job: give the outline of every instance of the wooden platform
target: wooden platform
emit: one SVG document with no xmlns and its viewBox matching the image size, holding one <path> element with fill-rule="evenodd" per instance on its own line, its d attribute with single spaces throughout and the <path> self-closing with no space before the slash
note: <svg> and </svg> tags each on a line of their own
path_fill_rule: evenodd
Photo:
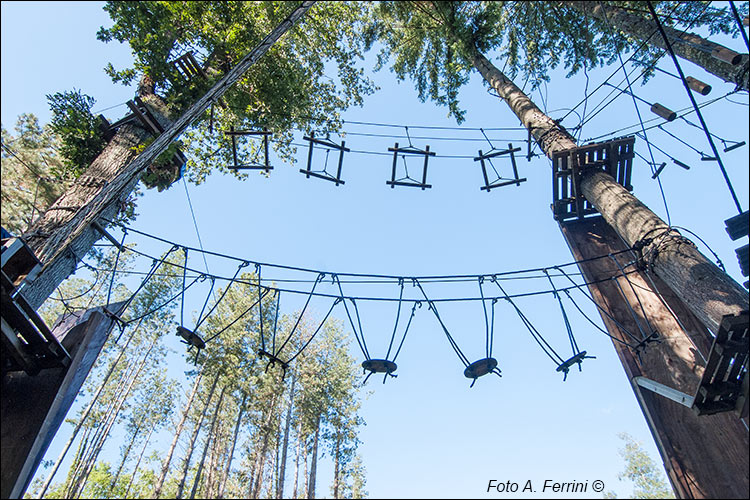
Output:
<svg viewBox="0 0 750 500">
<path fill-rule="evenodd" d="M 631 176 L 635 137 L 631 136 L 599 143 L 586 145 L 554 153 L 553 158 L 553 198 L 552 209 L 555 220 L 562 221 L 573 219 L 581 219 L 586 216 L 598 213 L 595 207 L 585 199 L 580 189 L 580 182 L 584 173 L 591 169 L 602 170 L 609 174 L 629 191 L 632 191 Z"/>
<path fill-rule="evenodd" d="M 41 265 L 27 245 L 19 238 L 9 238 L 2 242 L 2 270 L 0 274 L 0 292 L 2 343 L 1 360 L 3 377 L 7 372 L 24 371 L 30 375 L 35 375 L 45 368 L 64 367 L 70 365 L 70 355 L 50 331 L 48 327 L 26 300 L 20 291 L 26 281 L 30 279 L 41 269 Z"/>
<path fill-rule="evenodd" d="M 724 317 L 712 346 L 706 368 L 695 397 L 693 404 L 694 411 L 699 415 L 708 415 L 728 411 L 736 411 L 741 418 L 748 416 L 748 358 L 749 338 L 748 334 L 749 316 L 748 311 L 744 311 L 738 315 Z"/>
</svg>

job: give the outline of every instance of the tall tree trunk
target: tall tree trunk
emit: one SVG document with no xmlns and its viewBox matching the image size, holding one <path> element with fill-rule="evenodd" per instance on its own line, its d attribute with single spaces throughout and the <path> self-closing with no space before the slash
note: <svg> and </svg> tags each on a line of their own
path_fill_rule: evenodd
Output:
<svg viewBox="0 0 750 500">
<path fill-rule="evenodd" d="M 178 486 L 176 496 L 177 499 L 181 499 L 184 488 L 186 479 L 188 473 L 194 447 L 204 419 L 206 411 L 210 404 L 214 391 L 219 379 L 219 373 L 217 372 L 212 383 L 210 390 L 198 421 L 191 437 L 186 455 L 184 459 L 182 472 Z"/>
<path fill-rule="evenodd" d="M 272 432 L 271 425 L 274 413 L 274 408 L 278 399 L 278 395 L 274 394 L 268 407 L 264 417 L 261 429 L 262 433 L 262 443 L 260 451 L 256 458 L 258 464 L 257 468 L 257 472 L 255 476 L 255 483 L 252 488 L 252 493 L 249 498 L 259 498 L 263 480 L 263 473 L 267 456 L 270 436 Z"/>
<path fill-rule="evenodd" d="M 37 278 L 22 292 L 32 306 L 37 309 L 59 284 L 73 271 L 78 260 L 87 254 L 100 235 L 91 227 L 91 223 L 103 217 L 111 219 L 118 213 L 120 204 L 130 195 L 143 171 L 181 134 L 217 100 L 301 18 L 315 2 L 306 0 L 281 22 L 249 53 L 242 59 L 203 96 L 173 123 L 162 127 L 166 130 L 137 157 L 131 148 L 142 143 L 147 137 L 147 131 L 133 126 L 123 126 L 86 172 L 24 235 L 33 251 L 44 265 Z M 165 110 L 163 106 L 156 106 L 158 98 L 153 93 L 153 87 L 143 83 L 144 101 L 156 111 Z M 72 249 L 74 256 L 70 256 L 66 249 Z M 88 188 L 88 183 L 95 187 Z"/>
<path fill-rule="evenodd" d="M 94 448 L 87 461 L 82 474 L 79 479 L 74 490 L 72 497 L 80 497 L 100 452 L 109 436 L 110 431 L 116 420 L 118 415 L 129 396 L 145 365 L 156 342 L 157 338 L 155 337 L 139 364 L 138 364 L 132 377 L 119 400 L 108 421 L 104 427 L 104 431 L 100 434 Z"/>
<path fill-rule="evenodd" d="M 296 454 L 294 472 L 294 480 L 293 493 L 292 498 L 298 498 L 298 490 L 299 468 L 299 464 L 301 456 L 302 446 L 302 441 L 301 418 L 298 424 L 297 435 L 296 450 Z"/>
<path fill-rule="evenodd" d="M 316 423 L 316 427 L 313 444 L 308 490 L 308 498 L 314 499 L 316 495 L 316 481 L 317 471 L 318 449 L 319 445 L 320 423 L 321 418 L 319 416 Z"/>
<path fill-rule="evenodd" d="M 154 426 L 151 426 L 145 440 L 144 445 L 138 457 L 137 461 L 135 465 L 129 481 L 125 492 L 122 498 L 130 498 L 129 494 L 135 478 L 140 466 L 143 457 L 149 444 L 155 428 Z"/>
<path fill-rule="evenodd" d="M 283 498 L 286 467 L 290 428 L 295 391 L 296 380 L 296 376 L 293 376 L 290 387 L 290 394 L 286 417 L 283 441 L 279 477 L 278 479 L 277 498 Z"/>
<path fill-rule="evenodd" d="M 708 329 L 716 334 L 723 315 L 735 314 L 748 308 L 748 293 L 735 281 L 699 252 L 689 240 L 668 232 L 669 226 L 609 175 L 599 170 L 585 175 L 580 184 L 585 198 L 594 205 L 604 218 L 629 245 L 642 244 L 642 254 L 651 256 L 651 269 L 663 279 Z M 547 156 L 552 158 L 553 153 L 577 147 L 573 138 L 540 110 L 530 99 L 484 56 L 475 49 L 471 52 L 473 64 L 484 78 L 508 104 L 513 112 L 532 133 Z"/>
<path fill-rule="evenodd" d="M 139 434 L 142 427 L 137 426 L 130 441 L 127 446 L 116 472 L 110 484 L 108 496 L 111 496 L 113 492 L 132 449 Z"/>
<path fill-rule="evenodd" d="M 341 474 L 340 467 L 340 455 L 341 439 L 339 434 L 337 433 L 335 445 L 334 460 L 334 470 L 333 493 L 333 498 L 338 500 L 339 496 L 340 478 Z"/>
<path fill-rule="evenodd" d="M 196 378 L 193 387 L 183 410 L 182 415 L 175 431 L 175 434 L 161 468 L 161 471 L 153 492 L 153 497 L 159 499 L 165 479 L 169 471 L 170 464 L 178 441 L 184 427 L 187 418 L 195 397 L 198 391 L 202 377 L 202 373 L 199 373 Z"/>
<path fill-rule="evenodd" d="M 76 424 L 72 434 L 64 446 L 53 467 L 43 485 L 37 498 L 41 499 L 46 492 L 50 484 L 81 428 L 91 412 L 108 381 L 125 352 L 131 341 L 134 336 L 130 335 L 116 358 L 111 364 L 101 383 L 99 385 L 94 395 Z"/>
<path fill-rule="evenodd" d="M 247 394 L 243 390 L 243 397 L 239 407 L 238 416 L 236 421 L 232 439 L 231 442 L 229 455 L 222 475 L 217 498 L 223 498 L 227 481 L 230 471 L 236 444 L 242 419 L 244 415 L 246 402 L 247 398 Z"/>
<path fill-rule="evenodd" d="M 200 481 L 203 467 L 205 460 L 214 432 L 215 426 L 221 407 L 226 388 L 226 386 L 224 386 L 221 391 L 211 423 L 202 455 L 198 467 L 189 499 L 194 500 Z"/>
<path fill-rule="evenodd" d="M 711 55 L 714 49 L 736 54 L 737 53 L 719 44 L 710 41 L 698 35 L 688 32 L 684 33 L 669 26 L 663 26 L 674 50 L 677 55 L 703 68 L 710 73 L 727 82 L 735 84 L 743 90 L 748 90 L 748 54 L 742 54 L 740 62 L 736 65 L 717 59 Z M 568 1 L 563 3 L 586 15 L 610 24 L 613 29 L 625 33 L 642 41 L 648 40 L 649 44 L 666 49 L 665 41 L 655 31 L 657 27 L 652 19 L 603 2 L 579 1 Z"/>
</svg>

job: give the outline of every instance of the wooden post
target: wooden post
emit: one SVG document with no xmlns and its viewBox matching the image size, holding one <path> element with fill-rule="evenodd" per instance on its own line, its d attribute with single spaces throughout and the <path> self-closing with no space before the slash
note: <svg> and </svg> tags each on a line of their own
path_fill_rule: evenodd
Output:
<svg viewBox="0 0 750 500">
<path fill-rule="evenodd" d="M 1 454 L 0 489 L 0 498 L 21 498 L 29 484 L 41 460 L 73 402 L 98 356 L 114 324 L 114 320 L 100 307 L 76 315 L 65 315 L 58 321 L 53 333 L 69 353 L 72 361 L 69 367 L 42 370 L 37 376 L 30 376 L 23 372 L 14 372 L 7 374 L 3 381 L 0 411 L 1 436 L 0 445 Z M 110 310 L 117 312 L 124 303 L 110 304 Z"/>
<path fill-rule="evenodd" d="M 637 386 L 632 379 L 637 376 L 644 376 L 692 395 L 697 388 L 710 347 L 709 336 L 706 329 L 658 278 L 653 278 L 656 288 L 663 291 L 665 301 L 680 319 L 680 324 L 660 299 L 646 274 L 639 272 L 628 274 L 653 328 L 660 333 L 661 343 L 649 345 L 639 359 L 632 349 L 617 342 L 613 343 L 658 447 L 670 480 L 678 498 L 748 498 L 748 431 L 733 412 L 699 417 L 689 408 Z M 630 332 L 638 335 L 638 328 L 625 301 L 629 303 L 641 323 L 645 321 L 636 297 L 624 277 L 619 279 L 625 298 L 614 281 L 606 279 L 618 274 L 619 270 L 612 260 L 606 258 L 584 262 L 579 266 L 587 282 L 604 281 L 588 287 L 595 301 Z M 600 216 L 561 224 L 561 230 L 576 260 L 580 260 L 618 252 L 629 248 Z M 602 314 L 603 321 L 612 336 L 626 342 L 632 342 L 607 315 Z"/>
<path fill-rule="evenodd" d="M 644 258 L 656 274 L 677 293 L 685 304 L 709 330 L 716 333 L 723 315 L 735 314 L 748 309 L 748 292 L 698 251 L 694 244 L 674 231 L 670 231 L 669 226 L 610 176 L 603 172 L 596 172 L 584 177 L 581 183 L 581 189 L 587 200 L 594 204 L 603 217 L 629 246 L 643 245 L 642 251 Z"/>
</svg>

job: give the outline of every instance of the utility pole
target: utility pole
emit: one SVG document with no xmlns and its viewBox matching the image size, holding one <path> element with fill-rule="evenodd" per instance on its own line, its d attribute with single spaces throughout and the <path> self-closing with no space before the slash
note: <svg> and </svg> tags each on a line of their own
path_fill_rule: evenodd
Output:
<svg viewBox="0 0 750 500">
<path fill-rule="evenodd" d="M 42 270 L 33 282 L 29 283 L 23 292 L 33 308 L 38 308 L 54 290 L 73 270 L 77 262 L 82 259 L 102 234 L 91 226 L 103 218 L 113 218 L 118 210 L 118 202 L 122 202 L 134 188 L 142 172 L 175 140 L 237 81 L 256 62 L 306 13 L 315 2 L 306 0 L 265 37 L 262 41 L 181 116 L 176 120 L 139 155 L 133 160 L 129 158 L 113 158 L 126 166 L 113 173 L 111 179 L 94 179 L 98 189 L 88 202 L 76 210 L 61 227 L 56 227 L 53 234 L 40 234 L 32 228 L 28 243 L 43 265 Z M 67 208 L 54 206 L 50 210 L 59 211 Z M 132 151 L 127 143 L 123 149 L 123 151 Z M 129 140 L 137 145 L 138 137 Z"/>
</svg>

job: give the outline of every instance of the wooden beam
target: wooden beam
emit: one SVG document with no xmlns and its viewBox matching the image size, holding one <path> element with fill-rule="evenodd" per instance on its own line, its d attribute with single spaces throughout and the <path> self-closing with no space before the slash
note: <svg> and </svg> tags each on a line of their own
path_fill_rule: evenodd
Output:
<svg viewBox="0 0 750 500">
<path fill-rule="evenodd" d="M 23 372 L 14 372 L 7 374 L 2 383 L 2 395 L 0 399 L 0 451 L 0 479 L 0 498 L 21 498 L 29 484 L 48 447 L 76 397 L 99 354 L 114 324 L 114 319 L 103 311 L 102 306 L 79 313 L 79 317 L 68 315 L 61 317 L 52 332 L 71 355 L 72 361 L 68 368 L 57 368 L 42 370 L 37 376 L 30 376 Z M 118 311 L 124 302 L 110 305 L 110 311 Z"/>
<path fill-rule="evenodd" d="M 639 358 L 629 347 L 613 342 L 661 455 L 671 483 L 678 498 L 748 498 L 748 432 L 744 424 L 732 412 L 698 417 L 693 410 L 639 387 L 633 380 L 638 376 L 644 376 L 688 394 L 694 394 L 703 371 L 710 347 L 708 330 L 658 278 L 638 272 L 628 275 L 654 329 L 660 333 L 661 343 L 649 345 Z M 611 259 L 596 259 L 578 265 L 587 281 L 606 280 L 588 287 L 597 303 L 633 334 L 640 334 L 630 309 L 635 312 L 639 322 L 645 321 L 635 294 L 623 277 L 619 278 L 629 309 L 616 283 L 608 278 L 617 274 L 618 269 Z M 628 248 L 601 216 L 561 224 L 561 230 L 576 260 L 580 260 L 619 252 Z M 603 322 L 611 335 L 625 342 L 633 341 L 602 313 Z M 664 302 L 660 299 L 655 290 L 662 290 Z"/>
</svg>

